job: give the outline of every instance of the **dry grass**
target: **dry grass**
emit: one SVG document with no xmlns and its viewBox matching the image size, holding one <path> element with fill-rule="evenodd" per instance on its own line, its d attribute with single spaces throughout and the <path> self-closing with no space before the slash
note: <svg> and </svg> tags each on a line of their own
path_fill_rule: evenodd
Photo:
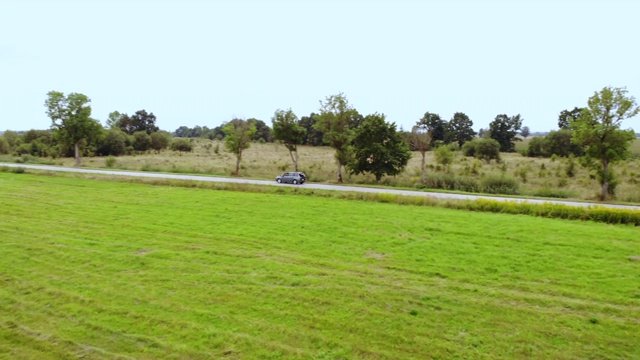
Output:
<svg viewBox="0 0 640 360">
<path fill-rule="evenodd" d="M 502 154 L 502 163 L 487 163 L 457 154 L 454 162 L 448 171 L 437 166 L 433 152 L 427 152 L 428 174 L 447 174 L 479 181 L 490 176 L 497 177 L 504 176 L 518 179 L 520 183 L 519 194 L 527 196 L 556 197 L 585 200 L 596 200 L 599 192 L 599 184 L 593 175 L 576 161 L 575 176 L 571 177 L 567 176 L 568 159 L 526 158 L 517 153 Z M 181 153 L 170 151 L 140 155 L 118 157 L 113 168 L 129 170 L 206 174 L 225 176 L 231 175 L 235 165 L 235 157 L 225 151 L 223 142 L 201 139 L 194 139 L 194 151 L 190 153 Z M 243 155 L 240 175 L 247 178 L 270 179 L 284 171 L 293 170 L 289 153 L 283 146 L 272 143 L 254 143 Z M 299 146 L 300 157 L 299 169 L 306 172 L 312 182 L 335 182 L 336 165 L 333 157 L 334 151 L 328 147 Z M 621 202 L 640 203 L 640 140 L 632 145 L 633 159 L 613 166 L 620 180 L 617 190 L 617 200 Z M 384 177 L 380 185 L 412 188 L 420 185 L 420 154 L 415 151 L 405 171 L 396 177 Z M 376 184 L 374 176 L 369 175 L 345 176 L 345 182 L 360 184 Z M 105 158 L 84 158 L 84 167 L 106 168 Z M 64 159 L 57 163 L 61 165 L 73 166 L 73 159 Z M 526 147 L 528 140 L 518 143 L 519 148 Z"/>
</svg>

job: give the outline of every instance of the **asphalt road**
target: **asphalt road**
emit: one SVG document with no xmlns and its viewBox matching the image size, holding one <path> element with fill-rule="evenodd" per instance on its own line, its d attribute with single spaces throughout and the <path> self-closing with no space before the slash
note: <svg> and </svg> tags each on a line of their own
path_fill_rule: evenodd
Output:
<svg viewBox="0 0 640 360">
<path fill-rule="evenodd" d="M 382 193 L 411 196 L 424 196 L 442 199 L 452 199 L 467 200 L 486 199 L 502 201 L 509 201 L 521 203 L 531 203 L 535 204 L 550 203 L 581 207 L 598 206 L 612 208 L 616 208 L 640 210 L 640 206 L 622 205 L 598 203 L 565 201 L 557 200 L 526 199 L 473 195 L 441 193 L 422 191 L 417 191 L 390 189 L 359 187 L 340 185 L 330 185 L 324 184 L 306 183 L 302 185 L 295 185 L 279 184 L 274 181 L 248 179 L 191 175 L 168 174 L 160 173 L 128 171 L 104 170 L 38 165 L 33 165 L 6 163 L 0 163 L 0 166 L 17 167 L 50 171 L 55 171 L 123 176 L 200 181 L 230 183 L 252 184 L 257 185 L 280 186 L 298 186 L 302 188 L 335 191 L 343 191 L 373 193 Z"/>
</svg>

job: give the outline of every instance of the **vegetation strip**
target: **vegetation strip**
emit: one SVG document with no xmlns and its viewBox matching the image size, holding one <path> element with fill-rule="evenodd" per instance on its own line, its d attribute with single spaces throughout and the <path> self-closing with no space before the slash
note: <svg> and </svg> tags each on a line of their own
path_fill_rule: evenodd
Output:
<svg viewBox="0 0 640 360">
<path fill-rule="evenodd" d="M 427 196 L 412 196 L 382 193 L 333 191 L 298 188 L 266 187 L 258 185 L 217 182 L 213 183 L 209 182 L 189 180 L 163 179 L 159 177 L 128 177 L 103 175 L 100 171 L 86 170 L 94 173 L 89 177 L 125 182 L 137 182 L 150 184 L 218 189 L 264 193 L 287 193 L 292 194 L 315 195 L 325 197 L 344 198 L 423 206 L 431 206 L 475 211 L 503 213 L 575 220 L 587 220 L 615 224 L 627 224 L 640 226 L 640 210 L 632 208 L 609 208 L 602 206 L 590 206 L 580 207 L 561 204 L 547 203 L 532 203 L 539 200 L 528 200 L 514 199 L 514 201 L 505 201 L 482 198 L 474 200 L 443 199 Z M 26 171 L 22 166 L 0 166 L 0 172 L 13 172 L 22 173 Z M 48 171 L 48 174 L 60 176 L 59 172 L 53 173 Z M 29 169 L 29 171 L 38 173 L 38 170 Z"/>
</svg>

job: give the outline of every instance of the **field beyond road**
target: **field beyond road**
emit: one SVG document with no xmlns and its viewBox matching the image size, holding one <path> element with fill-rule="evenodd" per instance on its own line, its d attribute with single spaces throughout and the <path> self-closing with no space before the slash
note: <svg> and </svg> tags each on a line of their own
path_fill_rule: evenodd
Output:
<svg viewBox="0 0 640 360">
<path fill-rule="evenodd" d="M 262 194 L 161 186 L 0 172 L 0 359 L 121 358 L 337 359 L 344 358 L 399 359 L 459 358 L 490 359 L 506 358 L 567 359 L 640 358 L 640 238 L 637 227 L 571 221 L 284 194 Z"/>
</svg>

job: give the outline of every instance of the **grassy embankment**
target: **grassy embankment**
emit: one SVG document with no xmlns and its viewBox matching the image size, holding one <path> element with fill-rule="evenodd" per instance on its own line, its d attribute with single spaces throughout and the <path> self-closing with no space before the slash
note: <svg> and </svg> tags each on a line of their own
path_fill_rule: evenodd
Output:
<svg viewBox="0 0 640 360">
<path fill-rule="evenodd" d="M 150 358 L 514 358 L 567 359 L 640 357 L 640 296 L 637 228 L 496 214 L 472 213 L 446 209 L 275 194 L 261 194 L 166 187 L 68 178 L 0 173 L 0 247 L 0 354 L 6 358 L 116 358 L 120 356 Z"/>
<path fill-rule="evenodd" d="M 447 170 L 437 166 L 433 152 L 427 152 L 427 159 L 430 188 L 442 187 L 473 192 L 483 192 L 483 182 L 504 177 L 512 179 L 518 187 L 515 193 L 520 195 L 596 201 L 601 188 L 592 173 L 575 161 L 573 167 L 573 175 L 569 176 L 570 162 L 567 158 L 549 159 L 524 157 L 519 154 L 502 154 L 503 162 L 489 164 L 457 153 L 453 164 Z M 114 169 L 206 174 L 229 176 L 235 167 L 235 158 L 231 154 L 224 152 L 224 143 L 195 138 L 193 153 L 164 152 L 115 158 Z M 282 171 L 293 170 L 288 152 L 283 146 L 275 144 L 254 144 L 243 155 L 241 176 L 262 179 L 272 179 Z M 314 147 L 300 146 L 300 169 L 306 172 L 314 182 L 334 182 L 336 168 L 332 149 L 328 147 Z M 617 202 L 640 203 L 640 140 L 636 140 L 632 146 L 633 159 L 613 166 L 620 182 L 617 188 Z M 414 152 L 406 170 L 396 177 L 386 177 L 381 181 L 382 185 L 413 188 L 420 185 L 420 153 Z M 107 168 L 106 158 L 84 158 L 84 167 Z M 371 175 L 358 175 L 346 178 L 347 182 L 361 184 L 376 184 Z M 73 159 L 56 159 L 53 164 L 73 166 Z M 0 160 L 15 162 L 15 157 L 3 156 Z M 529 139 L 517 143 L 519 147 L 526 147 Z"/>
</svg>

